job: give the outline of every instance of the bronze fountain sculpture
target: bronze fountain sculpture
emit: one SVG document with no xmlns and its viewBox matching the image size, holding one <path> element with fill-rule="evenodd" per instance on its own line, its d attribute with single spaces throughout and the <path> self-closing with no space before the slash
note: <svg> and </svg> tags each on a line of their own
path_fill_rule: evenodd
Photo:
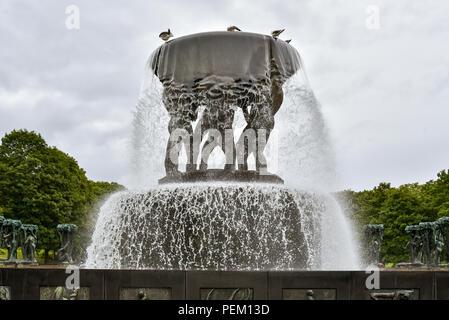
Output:
<svg viewBox="0 0 449 320">
<path fill-rule="evenodd" d="M 170 116 L 168 128 L 171 137 L 167 144 L 165 161 L 166 177 L 159 183 L 209 180 L 268 181 L 282 183 L 282 179 L 267 172 L 267 162 L 263 153 L 267 141 L 274 126 L 274 117 L 281 106 L 283 99 L 282 84 L 300 69 L 300 58 L 297 50 L 284 41 L 269 36 L 245 32 L 207 32 L 178 38 L 165 43 L 154 52 L 150 62 L 152 69 L 163 85 L 163 102 Z M 223 170 L 208 171 L 207 162 L 212 149 L 217 146 L 221 147 L 226 156 L 226 164 Z M 239 107 L 243 112 L 247 124 L 236 145 L 232 126 L 235 112 Z M 182 144 L 187 151 L 188 159 L 185 175 L 179 172 L 177 160 Z M 252 152 L 256 160 L 256 172 L 248 172 L 248 157 Z M 205 106 L 202 117 L 198 119 L 199 105 Z M 208 131 L 209 133 L 202 150 L 199 146 Z M 195 131 L 191 123 L 198 120 L 198 124 Z M 197 160 L 199 153 L 201 157 L 200 164 Z"/>
</svg>

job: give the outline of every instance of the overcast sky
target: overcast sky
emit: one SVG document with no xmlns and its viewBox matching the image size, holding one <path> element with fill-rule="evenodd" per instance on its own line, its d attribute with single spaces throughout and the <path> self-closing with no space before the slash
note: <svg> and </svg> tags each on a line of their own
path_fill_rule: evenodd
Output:
<svg viewBox="0 0 449 320">
<path fill-rule="evenodd" d="M 320 102 L 335 145 L 341 188 L 368 189 L 383 181 L 397 185 L 434 179 L 438 171 L 449 167 L 449 1 L 394 0 L 376 1 L 344 0 L 282 1 L 241 1 L 152 1 L 80 1 L 42 0 L 38 1 L 2 0 L 0 4 L 0 136 L 14 129 L 24 128 L 40 132 L 48 143 L 73 156 L 86 171 L 90 179 L 126 183 L 128 168 L 127 147 L 130 138 L 132 118 L 148 55 L 162 43 L 157 34 L 169 27 L 176 36 L 205 31 L 222 30 L 233 24 L 246 31 L 268 34 L 273 29 L 286 28 L 283 38 L 293 38 L 292 43 L 302 55 L 311 84 Z M 80 9 L 80 30 L 66 29 L 66 8 L 74 4 Z M 373 28 L 372 11 L 366 8 L 371 5 L 379 7 L 379 29 Z"/>
</svg>

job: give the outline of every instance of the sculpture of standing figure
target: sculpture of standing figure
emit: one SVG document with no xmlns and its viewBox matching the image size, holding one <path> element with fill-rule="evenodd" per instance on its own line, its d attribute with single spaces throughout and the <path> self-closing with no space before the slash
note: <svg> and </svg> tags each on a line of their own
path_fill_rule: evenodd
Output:
<svg viewBox="0 0 449 320">
<path fill-rule="evenodd" d="M 267 166 L 267 162 L 263 152 L 267 141 L 274 126 L 274 115 L 272 112 L 270 96 L 266 95 L 266 101 L 242 108 L 247 124 L 238 141 L 239 150 L 243 150 L 243 159 L 238 155 L 238 160 L 239 170 L 248 171 L 248 158 L 250 154 L 254 154 L 256 165 L 256 171 L 259 172 L 265 173 Z M 251 149 L 251 141 L 254 147 Z M 249 112 L 248 107 L 251 107 Z M 253 135 L 255 136 L 248 135 L 248 133 Z"/>
<path fill-rule="evenodd" d="M 439 221 L 436 221 L 432 223 L 433 227 L 433 233 L 432 262 L 435 267 L 438 267 L 440 264 L 440 258 L 445 246 L 444 239 L 444 225 L 440 224 Z"/>
<path fill-rule="evenodd" d="M 208 160 L 211 153 L 217 146 L 221 148 L 226 157 L 225 170 L 230 171 L 235 170 L 235 156 L 236 152 L 235 147 L 233 131 L 233 126 L 234 115 L 236 110 L 235 101 L 236 95 L 232 93 L 233 88 L 236 84 L 232 78 L 223 76 L 218 76 L 214 75 L 202 79 L 198 84 L 197 88 L 198 95 L 206 105 L 199 123 L 200 138 L 198 142 L 201 142 L 206 132 L 208 132 L 208 138 L 205 142 L 201 151 L 200 170 L 205 171 L 208 167 Z M 196 161 L 196 152 L 194 157 Z"/>
<path fill-rule="evenodd" d="M 22 224 L 19 220 L 14 220 L 8 219 L 3 222 L 4 243 L 8 251 L 8 257 L 6 263 L 17 263 L 17 250 L 20 244 L 20 228 Z"/>
<path fill-rule="evenodd" d="M 282 104 L 284 97 L 282 87 L 285 80 L 277 70 L 274 59 L 270 60 L 270 70 L 271 78 L 268 84 L 264 87 L 262 87 L 258 95 L 250 96 L 249 101 L 244 101 L 248 104 L 243 103 L 241 107 L 244 114 L 247 125 L 244 129 L 239 139 L 238 144 L 243 150 L 243 159 L 238 156 L 238 164 L 239 170 L 248 170 L 248 158 L 251 153 L 254 153 L 256 165 L 256 171 L 259 173 L 266 173 L 267 166 L 267 162 L 263 153 L 267 142 L 274 127 L 275 115 L 279 110 Z M 250 137 L 256 142 L 252 149 L 250 146 Z M 247 132 L 255 134 L 255 137 L 248 136 Z"/>
<path fill-rule="evenodd" d="M 410 248 L 410 255 L 411 263 L 414 264 L 421 264 L 421 262 L 419 256 L 419 252 L 421 251 L 421 247 L 422 243 L 420 237 L 419 230 L 419 226 L 417 225 L 410 225 L 412 226 L 407 226 L 405 229 L 406 233 L 409 234 L 410 238 L 404 249 L 408 247 Z"/>
<path fill-rule="evenodd" d="M 423 222 L 419 223 L 419 228 L 420 236 L 422 243 L 422 250 L 424 262 L 427 266 L 432 264 L 432 250 L 434 245 L 433 238 L 434 227 L 432 223 L 430 222 Z"/>
<path fill-rule="evenodd" d="M 366 241 L 368 258 L 368 262 L 372 265 L 378 265 L 380 261 L 380 255 L 381 245 L 383 240 L 384 224 L 378 224 L 376 225 L 372 224 L 370 225 L 365 225 L 364 230 L 365 237 Z"/>
<path fill-rule="evenodd" d="M 60 263 L 65 264 L 69 264 L 73 263 L 73 257 L 72 257 L 74 242 L 74 237 L 78 230 L 77 226 L 73 224 L 61 224 L 57 226 L 57 231 L 59 235 L 61 247 L 58 251 L 58 258 Z"/>
<path fill-rule="evenodd" d="M 167 143 L 165 162 L 165 167 L 167 175 L 172 176 L 180 174 L 178 167 L 178 159 L 181 148 L 182 142 L 187 150 L 188 162 L 185 169 L 189 172 L 195 170 L 192 144 L 193 146 L 193 129 L 191 123 L 197 119 L 197 111 L 198 107 L 187 94 L 179 96 L 172 92 L 166 87 L 164 91 L 164 104 L 169 113 L 170 117 L 168 128 L 170 138 Z M 177 134 L 179 130 L 184 130 L 180 132 L 186 134 Z M 187 142 L 182 139 L 188 138 Z"/>
<path fill-rule="evenodd" d="M 23 264 L 37 264 L 35 256 L 35 252 L 37 244 L 37 236 L 38 226 L 29 224 L 23 224 L 20 229 L 21 233 L 21 243 L 23 259 Z"/>
<path fill-rule="evenodd" d="M 442 237 L 442 241 L 444 242 L 444 246 L 446 254 L 446 258 L 449 263 L 449 217 L 443 217 L 437 220 L 438 228 L 440 232 Z"/>
<path fill-rule="evenodd" d="M 219 102 L 213 101 L 205 108 L 200 124 L 202 133 L 200 133 L 202 138 L 208 131 L 208 137 L 201 151 L 200 170 L 205 171 L 208 167 L 208 160 L 211 153 L 215 147 L 219 146 L 225 155 L 231 154 L 232 158 L 227 159 L 224 168 L 224 170 L 230 171 L 235 170 L 235 157 L 236 151 L 233 139 L 233 134 L 229 135 L 230 140 L 226 141 L 227 136 L 226 131 L 232 132 L 232 127 L 235 110 L 230 104 L 221 105 Z M 228 150 L 229 148 L 233 150 Z"/>
</svg>

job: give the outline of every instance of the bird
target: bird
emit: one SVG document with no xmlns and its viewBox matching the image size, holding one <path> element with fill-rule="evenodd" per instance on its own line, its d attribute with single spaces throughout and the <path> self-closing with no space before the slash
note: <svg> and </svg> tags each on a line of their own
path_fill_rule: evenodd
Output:
<svg viewBox="0 0 449 320">
<path fill-rule="evenodd" d="M 289 43 L 293 40 L 291 39 L 287 40 L 284 41 L 287 43 Z"/>
<path fill-rule="evenodd" d="M 162 40 L 166 41 L 170 40 L 168 39 L 174 36 L 173 35 L 170 30 L 169 28 L 168 31 L 161 32 L 159 36 Z"/>
<path fill-rule="evenodd" d="M 234 31 L 241 31 L 241 29 L 240 29 L 236 26 L 229 26 L 227 29 L 227 31 L 233 32 Z"/>
<path fill-rule="evenodd" d="M 276 39 L 285 29 L 280 29 L 282 30 L 276 30 L 272 31 L 271 35 Z"/>
</svg>

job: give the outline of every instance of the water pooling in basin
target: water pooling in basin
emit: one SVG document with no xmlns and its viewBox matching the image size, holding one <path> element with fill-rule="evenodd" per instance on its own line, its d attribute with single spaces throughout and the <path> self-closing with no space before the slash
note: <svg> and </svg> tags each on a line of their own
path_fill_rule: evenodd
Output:
<svg viewBox="0 0 449 320">
<path fill-rule="evenodd" d="M 350 222 L 329 192 L 333 190 L 335 179 L 335 167 L 332 149 L 319 105 L 307 81 L 300 57 L 293 47 L 267 36 L 242 33 L 235 37 L 226 33 L 209 33 L 189 36 L 162 46 L 150 57 L 147 73 L 135 113 L 132 158 L 136 191 L 127 191 L 113 195 L 101 209 L 88 253 L 87 266 L 93 268 L 169 269 L 196 270 L 287 270 L 357 269 L 359 265 L 356 241 Z M 200 139 L 199 153 L 192 156 L 194 164 L 189 166 L 189 153 L 184 146 L 180 153 L 180 163 L 174 170 L 190 171 L 189 175 L 175 172 L 165 164 L 169 130 L 179 127 L 192 131 L 192 137 L 199 123 L 207 128 L 216 125 L 219 131 L 230 127 L 234 133 L 234 143 L 238 146 L 239 136 L 247 126 L 268 129 L 270 133 L 265 151 L 268 172 L 282 178 L 286 184 L 271 184 L 258 181 L 234 182 L 212 181 L 187 183 L 181 180 L 193 176 L 207 178 L 211 168 L 223 168 L 227 159 L 218 147 L 209 155 L 207 171 L 200 169 L 201 150 L 207 138 Z M 228 68 L 219 68 L 224 59 L 214 51 L 208 54 L 208 44 L 221 39 L 240 48 L 236 54 L 238 63 Z M 228 180 L 249 178 L 248 171 L 240 170 L 236 162 L 233 172 L 226 176 Z M 158 186 L 156 181 L 164 176 L 164 170 L 169 171 L 178 183 Z M 253 156 L 248 159 L 248 169 L 256 170 L 256 162 Z M 194 52 L 178 58 L 181 47 L 184 52 Z M 199 46 L 204 58 L 196 59 Z M 265 116 L 271 109 L 273 118 Z M 214 74 L 207 74 L 214 65 Z M 240 39 L 249 40 L 240 45 Z"/>
</svg>

